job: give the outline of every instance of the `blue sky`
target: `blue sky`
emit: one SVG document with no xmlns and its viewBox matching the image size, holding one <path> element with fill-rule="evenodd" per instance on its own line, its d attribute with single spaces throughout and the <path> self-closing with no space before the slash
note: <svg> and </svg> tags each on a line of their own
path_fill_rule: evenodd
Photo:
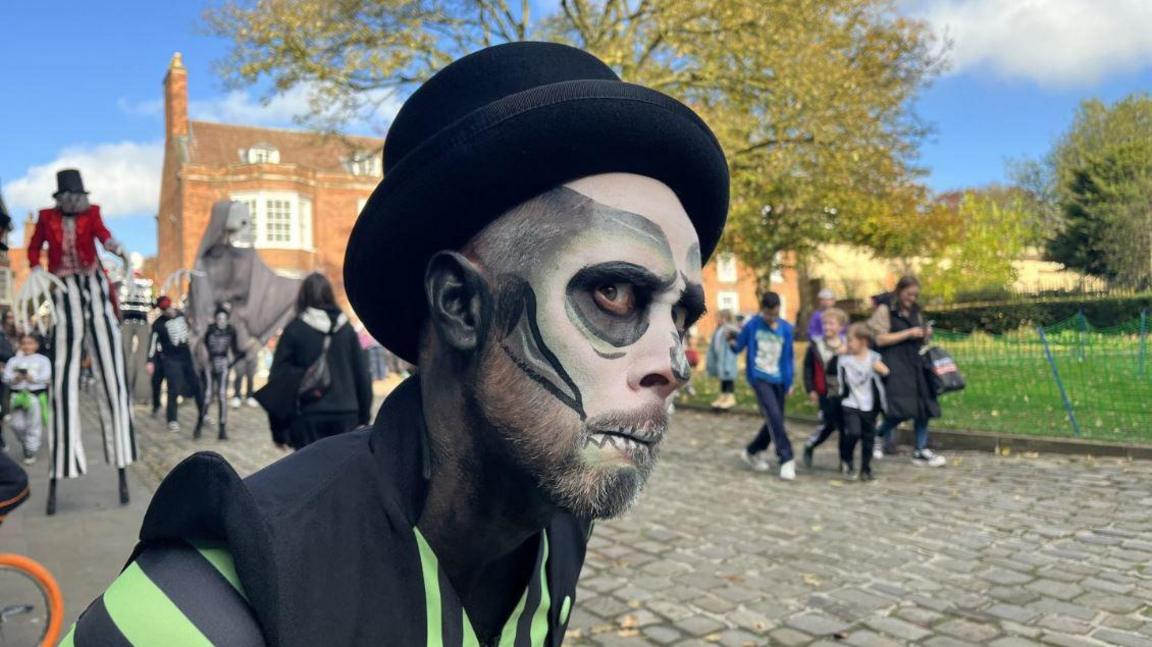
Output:
<svg viewBox="0 0 1152 647">
<path fill-rule="evenodd" d="M 283 97 L 264 107 L 252 89 L 227 89 L 212 68 L 227 53 L 227 43 L 204 34 L 199 18 L 207 2 L 11 0 L 0 5 L 0 172 L 5 200 L 19 221 L 29 209 L 50 205 L 55 169 L 73 163 L 83 170 L 90 191 L 109 217 L 112 230 L 134 250 L 151 255 L 156 247 L 153 215 L 156 209 L 162 137 L 161 82 L 173 51 L 181 51 L 188 72 L 192 118 L 288 127 L 305 102 L 301 95 Z M 1110 102 L 1137 91 L 1152 92 L 1152 3 L 1147 0 L 1030 0 L 901 0 L 902 11 L 929 20 L 938 32 L 951 40 L 951 70 L 924 93 L 916 103 L 917 113 L 935 129 L 923 146 L 921 161 L 929 170 L 928 183 L 937 192 L 1004 181 L 1006 160 L 1041 156 L 1070 122 L 1081 99 L 1096 97 Z M 386 123 L 362 125 L 362 130 L 384 130 Z"/>
</svg>

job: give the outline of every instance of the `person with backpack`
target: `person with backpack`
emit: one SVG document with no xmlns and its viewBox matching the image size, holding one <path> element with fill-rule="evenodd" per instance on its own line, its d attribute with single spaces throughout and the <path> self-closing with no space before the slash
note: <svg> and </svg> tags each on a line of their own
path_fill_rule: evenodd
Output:
<svg viewBox="0 0 1152 647">
<path fill-rule="evenodd" d="M 281 448 L 288 446 L 298 450 L 320 439 L 352 430 L 358 426 L 368 424 L 372 397 L 371 380 L 366 356 L 360 345 L 357 333 L 336 304 L 331 283 L 322 274 L 313 273 L 304 280 L 297 298 L 297 317 L 286 326 L 275 349 L 269 383 L 280 380 L 287 374 L 302 374 L 297 394 L 299 415 L 294 416 L 287 428 L 273 429 L 274 442 Z"/>
<path fill-rule="evenodd" d="M 845 445 L 837 365 L 837 358 L 846 352 L 846 343 L 843 331 L 848 323 L 848 315 L 842 310 L 832 307 L 822 311 L 820 335 L 810 340 L 803 364 L 803 377 L 805 388 L 811 401 L 819 406 L 820 425 L 815 432 L 804 444 L 803 459 L 805 467 L 812 468 L 814 450 L 836 432 L 840 433 L 840 446 Z"/>
</svg>

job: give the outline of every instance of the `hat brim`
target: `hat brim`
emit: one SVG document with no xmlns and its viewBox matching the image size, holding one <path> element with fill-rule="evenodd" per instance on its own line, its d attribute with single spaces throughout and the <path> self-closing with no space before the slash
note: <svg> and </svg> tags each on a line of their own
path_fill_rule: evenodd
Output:
<svg viewBox="0 0 1152 647">
<path fill-rule="evenodd" d="M 698 232 L 703 259 L 708 259 L 720 239 L 728 209 L 728 171 L 723 152 L 710 130 L 693 111 L 670 97 L 640 86 L 605 80 L 578 80 L 542 86 L 510 96 L 476 110 L 423 143 L 387 173 L 365 205 L 351 233 L 344 263 L 344 283 L 350 302 L 373 337 L 399 357 L 416 363 L 420 329 L 427 314 L 423 280 L 427 262 L 437 251 L 460 248 L 486 226 L 514 206 L 566 182 L 595 174 L 625 172 L 649 176 L 668 185 L 677 195 Z"/>
</svg>

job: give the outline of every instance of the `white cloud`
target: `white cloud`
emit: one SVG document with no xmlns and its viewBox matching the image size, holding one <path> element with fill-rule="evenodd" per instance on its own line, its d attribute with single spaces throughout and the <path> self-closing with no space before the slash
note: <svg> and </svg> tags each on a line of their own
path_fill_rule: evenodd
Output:
<svg viewBox="0 0 1152 647">
<path fill-rule="evenodd" d="M 29 167 L 21 177 L 3 185 L 4 196 L 14 220 L 21 223 L 27 212 L 53 206 L 52 194 L 56 191 L 56 171 L 66 168 L 79 168 L 92 202 L 100 205 L 102 214 L 108 217 L 154 214 L 158 208 L 163 156 L 163 142 L 125 142 L 73 146 L 63 149 L 51 162 Z"/>
<path fill-rule="evenodd" d="M 189 117 L 194 120 L 263 127 L 299 127 L 302 119 L 310 114 L 314 89 L 305 83 L 273 96 L 266 102 L 247 90 L 232 90 L 223 95 L 205 99 L 193 99 L 189 101 Z M 395 99 L 390 91 L 375 91 L 363 96 L 373 109 L 356 116 L 348 125 L 349 131 L 359 133 L 379 133 L 390 123 L 402 105 L 402 101 Z M 159 99 L 138 101 L 120 98 L 116 103 L 121 112 L 132 116 L 163 117 L 163 101 Z"/>
<path fill-rule="evenodd" d="M 234 90 L 221 97 L 205 100 L 190 100 L 189 105 L 190 119 L 224 123 L 250 125 L 279 126 L 293 125 L 295 119 L 307 114 L 309 110 L 309 92 L 302 86 L 297 86 L 285 92 L 275 96 L 265 104 L 254 98 L 246 91 Z"/>
<path fill-rule="evenodd" d="M 1073 85 L 1092 84 L 1109 75 L 1139 70 L 1152 66 L 1152 0 L 921 0 L 904 4 L 913 14 L 928 20 L 939 33 L 953 39 L 954 47 L 951 53 L 952 71 L 958 72 L 985 67 L 1008 78 L 1027 78 L 1046 85 Z"/>
</svg>

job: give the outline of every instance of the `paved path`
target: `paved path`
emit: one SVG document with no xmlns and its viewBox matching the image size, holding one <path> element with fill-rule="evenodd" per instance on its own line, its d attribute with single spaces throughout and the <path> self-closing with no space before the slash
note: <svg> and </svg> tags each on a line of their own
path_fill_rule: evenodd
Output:
<svg viewBox="0 0 1152 647">
<path fill-rule="evenodd" d="M 939 647 L 970 645 L 1152 645 L 1152 463 L 1065 457 L 950 454 L 950 466 L 939 470 L 913 467 L 903 458 L 886 459 L 877 465 L 877 483 L 843 483 L 835 474 L 832 448 L 817 454 L 816 469 L 789 483 L 746 470 L 735 455 L 757 424 L 751 418 L 684 412 L 677 415 L 660 467 L 635 510 L 623 519 L 597 524 L 570 629 L 569 644 L 885 645 L 918 644 Z M 0 550 L 18 549 L 44 561 L 61 577 L 70 612 L 78 612 L 117 572 L 131 548 L 147 493 L 161 475 L 197 448 L 218 450 L 245 474 L 282 456 L 271 444 L 259 409 L 233 412 L 230 441 L 190 440 L 191 405 L 183 413 L 184 431 L 174 435 L 137 408 L 143 460 L 132 469 L 135 498 L 127 509 L 115 505 L 114 471 L 95 464 L 90 477 L 61 489 L 61 514 L 45 520 L 41 498 L 20 509 L 0 531 Z"/>
<path fill-rule="evenodd" d="M 1152 645 L 1152 463 L 1080 458 L 952 454 L 950 466 L 937 470 L 910 465 L 906 458 L 885 459 L 875 467 L 880 480 L 869 484 L 843 482 L 835 475 L 833 448 L 818 452 L 815 470 L 790 483 L 747 470 L 735 455 L 757 424 L 752 418 L 686 412 L 678 416 L 663 461 L 641 502 L 628 517 L 597 526 L 580 586 L 571 632 L 574 644 L 845 644 L 867 646 L 918 644 L 940 647 L 968 645 Z"/>
</svg>

